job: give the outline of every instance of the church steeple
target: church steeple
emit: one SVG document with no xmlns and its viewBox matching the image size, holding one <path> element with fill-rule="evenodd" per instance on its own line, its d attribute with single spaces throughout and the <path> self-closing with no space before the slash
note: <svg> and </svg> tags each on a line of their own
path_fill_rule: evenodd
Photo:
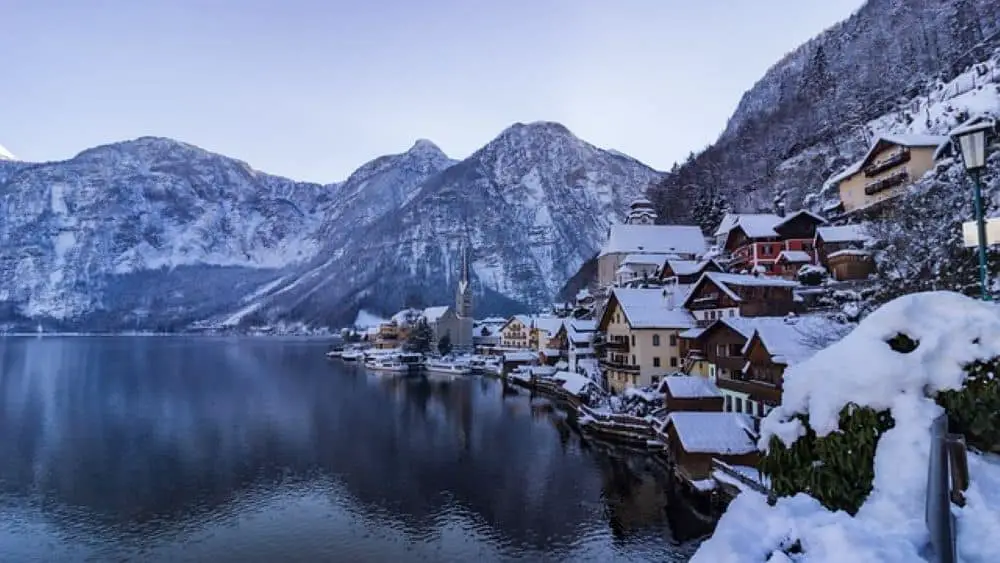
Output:
<svg viewBox="0 0 1000 563">
<path fill-rule="evenodd" d="M 459 317 L 473 318 L 472 290 L 469 276 L 468 255 L 468 249 L 463 244 L 462 253 L 462 265 L 461 278 L 458 285 L 456 300 L 456 312 Z"/>
</svg>

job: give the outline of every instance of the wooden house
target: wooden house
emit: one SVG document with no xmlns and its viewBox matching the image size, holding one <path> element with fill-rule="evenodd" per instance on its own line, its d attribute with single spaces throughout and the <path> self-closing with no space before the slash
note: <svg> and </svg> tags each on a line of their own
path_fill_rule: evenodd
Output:
<svg viewBox="0 0 1000 563">
<path fill-rule="evenodd" d="M 819 228 L 816 235 L 816 247 L 819 261 L 827 270 L 833 279 L 839 281 L 865 279 L 875 271 L 875 265 L 874 260 L 870 252 L 866 251 L 865 247 L 870 239 L 863 225 L 845 225 Z"/>
<path fill-rule="evenodd" d="M 723 395 L 712 381 L 706 378 L 689 375 L 670 375 L 663 378 L 660 383 L 659 391 L 664 394 L 664 406 L 668 412 L 688 411 L 693 412 L 723 412 Z"/>
<path fill-rule="evenodd" d="M 756 466 L 760 458 L 756 443 L 752 420 L 740 413 L 712 412 L 671 412 L 661 428 L 661 434 L 665 435 L 667 447 L 676 466 L 677 473 L 684 479 L 692 483 L 710 478 L 712 473 L 712 459 L 717 459 L 731 465 L 744 466 Z"/>
<path fill-rule="evenodd" d="M 798 286 L 798 282 L 765 276 L 708 272 L 702 275 L 689 293 L 683 304 L 685 308 L 692 312 L 699 326 L 707 326 L 713 322 L 725 318 L 771 316 L 783 316 L 798 309 L 793 290 Z"/>
</svg>

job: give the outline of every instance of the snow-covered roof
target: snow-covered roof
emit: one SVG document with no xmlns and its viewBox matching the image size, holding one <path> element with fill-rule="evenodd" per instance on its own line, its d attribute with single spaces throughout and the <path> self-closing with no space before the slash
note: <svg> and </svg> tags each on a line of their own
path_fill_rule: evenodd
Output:
<svg viewBox="0 0 1000 563">
<path fill-rule="evenodd" d="M 681 276 L 684 275 L 691 275 L 699 272 L 711 261 L 707 260 L 698 261 L 692 260 L 667 260 L 666 262 L 675 275 Z"/>
<path fill-rule="evenodd" d="M 696 327 L 679 333 L 679 337 L 689 339 L 695 339 L 699 337 L 705 330 L 705 328 L 700 328 Z"/>
<path fill-rule="evenodd" d="M 802 215 L 805 215 L 810 217 L 822 224 L 826 224 L 827 220 L 823 217 L 806 209 L 801 209 L 787 215 L 774 225 L 775 230 L 776 229 L 785 224 Z"/>
<path fill-rule="evenodd" d="M 721 220 L 719 225 L 713 235 L 713 236 L 718 237 L 727 234 L 736 224 L 738 218 L 738 214 L 732 213 L 726 213 Z"/>
<path fill-rule="evenodd" d="M 835 258 L 841 256 L 870 256 L 871 252 L 867 250 L 859 249 L 842 249 L 828 254 L 827 258 Z"/>
<path fill-rule="evenodd" d="M 672 309 L 668 308 L 663 289 L 615 288 L 612 292 L 624 313 L 632 329 L 655 328 L 672 328 L 685 329 L 693 327 L 695 323 L 694 319 L 689 312 L 679 307 Z"/>
<path fill-rule="evenodd" d="M 821 227 L 817 228 L 817 238 L 829 243 L 850 242 L 866 242 L 871 238 L 867 233 L 864 225 L 853 224 L 849 225 Z"/>
<path fill-rule="evenodd" d="M 700 255 L 706 251 L 707 245 L 704 237 L 699 227 L 682 225 L 644 225 L 616 224 L 611 226 L 609 237 L 600 254 L 601 256 L 618 253 L 627 254 L 653 253 L 658 254 L 681 254 Z"/>
<path fill-rule="evenodd" d="M 419 319 L 422 315 L 423 311 L 418 309 L 411 308 L 402 310 L 391 317 L 391 321 L 395 322 L 399 325 L 404 326 Z"/>
<path fill-rule="evenodd" d="M 812 258 L 809 253 L 799 250 L 785 250 L 778 254 L 778 260 L 784 260 L 791 263 L 802 263 L 811 262 Z"/>
<path fill-rule="evenodd" d="M 450 310 L 450 306 L 436 306 L 425 308 L 422 314 L 428 323 L 435 323 Z"/>
<path fill-rule="evenodd" d="M 752 334 L 756 334 L 772 357 L 773 362 L 788 365 L 799 363 L 814 355 L 829 340 L 834 340 L 849 327 L 820 315 L 810 315 L 808 316 L 783 318 L 763 317 L 765 321 L 745 323 L 744 327 L 752 327 Z M 752 335 L 743 348 L 743 352 L 746 353 L 752 339 Z"/>
<path fill-rule="evenodd" d="M 569 326 L 576 332 L 593 332 L 597 330 L 597 321 L 593 319 L 573 319 L 568 322 Z"/>
<path fill-rule="evenodd" d="M 751 238 L 776 237 L 780 235 L 773 230 L 775 226 L 785 219 L 775 214 L 727 214 L 724 218 L 716 232 L 716 236 L 727 234 L 737 226 L 741 227 L 744 232 Z"/>
<path fill-rule="evenodd" d="M 19 160 L 11 152 L 1 145 L 0 146 L 0 160 L 12 160 L 10 161 Z"/>
<path fill-rule="evenodd" d="M 670 395 L 675 398 L 686 398 L 691 399 L 721 397 L 721 393 L 716 385 L 711 380 L 699 376 L 683 375 L 667 376 L 662 379 L 660 385 L 660 392 L 666 392 L 669 390 Z"/>
<path fill-rule="evenodd" d="M 757 448 L 752 435 L 753 422 L 746 414 L 730 412 L 682 412 L 670 412 L 663 426 L 664 431 L 672 424 L 685 451 L 689 453 L 727 454 L 737 455 L 754 452 Z"/>
<path fill-rule="evenodd" d="M 741 301 L 739 295 L 731 289 L 733 286 L 742 287 L 798 287 L 798 282 L 762 275 L 736 274 L 717 272 L 704 272 L 695 285 L 696 287 L 704 280 L 709 280 L 722 290 L 734 301 Z M 684 301 L 685 306 L 694 293 L 690 291 Z"/>
<path fill-rule="evenodd" d="M 531 318 L 534 328 L 545 332 L 549 338 L 556 336 L 562 326 L 563 326 L 565 319 L 559 317 L 549 316 L 536 316 Z"/>
<path fill-rule="evenodd" d="M 561 355 L 561 350 L 549 348 L 541 349 L 541 354 L 542 354 L 548 357 L 557 357 Z"/>
<path fill-rule="evenodd" d="M 508 352 L 503 354 L 503 361 L 508 362 L 522 362 L 536 360 L 538 359 L 537 353 L 529 351 L 518 351 L 514 352 Z"/>
<path fill-rule="evenodd" d="M 593 385 L 593 381 L 583 375 L 567 371 L 560 371 L 553 375 L 554 379 L 562 381 L 562 388 L 570 393 L 574 395 L 579 395 L 585 391 L 589 385 Z"/>
<path fill-rule="evenodd" d="M 506 320 L 502 326 L 502 328 L 506 328 L 507 325 L 516 320 L 523 325 L 530 327 L 531 321 L 531 317 L 527 315 L 521 314 L 515 314 Z"/>
<path fill-rule="evenodd" d="M 630 254 L 626 256 L 621 264 L 651 265 L 660 266 L 665 262 L 671 258 L 677 258 L 677 254 L 670 254 L 651 253 L 647 254 Z"/>
</svg>

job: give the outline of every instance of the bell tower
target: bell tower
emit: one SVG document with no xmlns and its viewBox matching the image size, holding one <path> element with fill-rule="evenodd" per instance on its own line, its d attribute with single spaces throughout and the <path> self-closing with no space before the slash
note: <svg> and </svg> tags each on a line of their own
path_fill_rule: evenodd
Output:
<svg viewBox="0 0 1000 563">
<path fill-rule="evenodd" d="M 463 246 L 462 253 L 462 266 L 461 277 L 458 285 L 456 299 L 456 312 L 458 317 L 462 317 L 473 318 L 473 300 L 471 283 L 469 278 L 468 255 L 468 249 Z"/>
</svg>

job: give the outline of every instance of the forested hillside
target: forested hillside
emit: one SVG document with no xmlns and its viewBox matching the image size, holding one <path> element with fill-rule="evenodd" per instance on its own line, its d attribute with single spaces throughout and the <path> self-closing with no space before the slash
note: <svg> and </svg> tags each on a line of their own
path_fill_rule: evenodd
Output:
<svg viewBox="0 0 1000 563">
<path fill-rule="evenodd" d="M 788 208 L 795 208 L 828 177 L 863 152 L 874 134 L 867 122 L 889 112 L 912 97 L 954 77 L 970 64 L 985 59 L 1000 41 L 1000 0 L 870 0 L 858 12 L 787 55 L 745 94 L 717 142 L 676 167 L 649 192 L 663 223 L 696 222 L 706 229 L 713 228 L 724 209 L 747 211 L 770 208 L 776 199 L 784 199 Z"/>
</svg>

